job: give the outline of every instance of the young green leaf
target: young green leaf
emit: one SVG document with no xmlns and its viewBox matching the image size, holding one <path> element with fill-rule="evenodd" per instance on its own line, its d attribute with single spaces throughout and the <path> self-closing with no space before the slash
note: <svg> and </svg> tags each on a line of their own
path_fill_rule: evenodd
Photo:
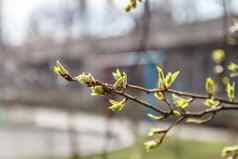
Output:
<svg viewBox="0 0 238 159">
<path fill-rule="evenodd" d="M 158 116 L 151 114 L 147 114 L 147 116 L 154 120 L 160 120 L 164 118 L 164 116 Z"/>
<path fill-rule="evenodd" d="M 211 78 L 207 78 L 206 81 L 206 91 L 207 91 L 209 95 L 214 95 L 215 91 L 215 83 Z"/>
<path fill-rule="evenodd" d="M 210 98 L 205 100 L 204 105 L 205 105 L 210 108 L 214 108 L 218 106 L 220 103 L 219 101 L 214 99 L 215 98 Z"/>
<path fill-rule="evenodd" d="M 180 117 L 181 115 L 181 113 L 179 111 L 175 110 L 173 110 L 172 113 L 175 117 Z"/>
<path fill-rule="evenodd" d="M 87 74 L 83 72 L 84 73 L 82 73 L 74 78 L 80 83 L 80 84 L 89 86 L 93 85 L 93 82 L 94 84 L 96 80 L 95 79 L 90 73 Z"/>
<path fill-rule="evenodd" d="M 174 103 L 176 107 L 182 110 L 185 110 L 189 105 L 192 100 L 190 97 L 190 99 L 186 99 L 178 96 L 174 94 L 172 94 L 173 103 Z"/>
<path fill-rule="evenodd" d="M 180 73 L 180 71 L 177 71 L 174 73 L 169 72 L 166 76 L 165 80 L 165 84 L 166 88 L 172 87 L 171 86 L 174 82 Z"/>
<path fill-rule="evenodd" d="M 235 77 L 238 76 L 238 65 L 234 63 L 230 63 L 227 68 L 229 68 L 227 69 L 231 72 L 230 75 L 231 77 Z"/>
<path fill-rule="evenodd" d="M 236 146 L 231 146 L 225 147 L 222 151 L 222 157 L 228 157 L 237 156 L 238 154 L 238 145 L 234 145 Z"/>
<path fill-rule="evenodd" d="M 94 96 L 101 96 L 105 95 L 105 91 L 103 87 L 104 86 L 97 85 L 99 86 L 95 86 L 91 87 L 91 95 Z"/>
<path fill-rule="evenodd" d="M 164 83 L 165 81 L 165 87 L 168 88 L 172 85 L 173 77 L 172 75 L 174 75 L 170 72 L 166 75 L 165 79 Z"/>
<path fill-rule="evenodd" d="M 214 50 L 212 54 L 212 58 L 215 63 L 219 64 L 225 60 L 225 54 L 223 49 L 217 49 L 215 50 Z"/>
<path fill-rule="evenodd" d="M 149 152 L 153 149 L 159 146 L 159 143 L 154 140 L 149 140 L 151 141 L 148 141 L 144 143 L 146 151 Z"/>
<path fill-rule="evenodd" d="M 164 129 L 157 128 L 153 128 L 149 131 L 148 136 L 150 137 L 154 137 L 152 136 L 157 135 L 161 134 L 166 133 L 166 130 Z"/>
<path fill-rule="evenodd" d="M 234 81 L 231 85 L 230 83 L 231 82 L 227 83 L 226 90 L 227 95 L 229 99 L 229 101 L 232 101 L 230 102 L 234 101 L 235 97 L 235 83 Z"/>
<path fill-rule="evenodd" d="M 112 74 L 115 80 L 114 85 L 113 83 L 113 87 L 120 90 L 121 89 L 125 89 L 127 85 L 127 74 L 125 72 L 121 72 L 118 68 L 115 73 L 114 71 Z"/>
<path fill-rule="evenodd" d="M 160 101 L 164 101 L 165 100 L 165 96 L 164 93 L 160 92 L 155 92 L 154 95 L 156 98 L 157 99 Z"/>
<path fill-rule="evenodd" d="M 165 76 L 162 68 L 158 65 L 157 64 L 157 68 L 156 66 L 158 72 L 158 76 L 159 80 L 158 78 L 159 87 L 162 88 L 163 88 L 164 84 L 164 82 Z"/>
<path fill-rule="evenodd" d="M 214 119 L 212 118 L 216 115 L 215 114 L 211 114 L 211 115 L 205 117 L 197 118 L 187 118 L 186 121 L 187 123 L 202 124 L 207 122 L 211 120 L 212 119 Z"/>
<path fill-rule="evenodd" d="M 109 110 L 110 109 L 114 112 L 118 112 L 122 111 L 125 106 L 126 102 L 126 98 L 125 98 L 120 101 L 118 101 L 110 99 L 109 101 L 111 104 L 111 106 L 109 106 Z"/>
<path fill-rule="evenodd" d="M 54 73 L 55 73 L 60 76 L 64 78 L 65 80 L 70 81 L 74 81 L 74 79 L 69 72 L 60 62 L 61 61 L 57 61 L 55 66 L 53 68 Z"/>
</svg>

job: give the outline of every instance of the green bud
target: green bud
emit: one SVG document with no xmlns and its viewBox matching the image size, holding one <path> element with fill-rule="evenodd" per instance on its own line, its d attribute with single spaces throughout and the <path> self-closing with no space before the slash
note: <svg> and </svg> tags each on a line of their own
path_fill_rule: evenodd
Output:
<svg viewBox="0 0 238 159">
<path fill-rule="evenodd" d="M 118 68 L 115 73 L 114 71 L 112 74 L 115 80 L 116 80 L 113 85 L 113 87 L 120 90 L 121 89 L 125 89 L 127 85 L 127 74 L 125 72 L 121 72 Z"/>
<path fill-rule="evenodd" d="M 227 95 L 229 99 L 229 101 L 232 101 L 230 102 L 234 101 L 235 97 L 235 82 L 232 83 L 232 85 L 229 83 L 231 82 L 227 83 L 226 89 Z"/>
<path fill-rule="evenodd" d="M 162 68 L 158 65 L 157 64 L 157 68 L 156 66 L 158 73 L 158 84 L 160 88 L 163 88 L 164 86 L 164 82 L 165 76 Z"/>
<path fill-rule="evenodd" d="M 204 103 L 207 107 L 212 108 L 218 107 L 217 106 L 221 103 L 217 100 L 212 99 L 214 98 L 208 98 L 210 99 L 206 99 Z"/>
<path fill-rule="evenodd" d="M 207 91 L 209 95 L 214 95 L 215 91 L 215 85 L 214 81 L 210 78 L 207 78 L 206 81 L 206 91 Z"/>
<path fill-rule="evenodd" d="M 220 49 L 215 49 L 217 50 L 214 50 L 212 54 L 212 58 L 215 63 L 219 64 L 225 60 L 225 55 L 224 50 Z"/>
<path fill-rule="evenodd" d="M 232 77 L 234 77 L 238 76 L 238 65 L 234 63 L 230 63 L 227 68 L 229 68 L 227 69 L 231 72 L 230 76 Z"/>
<path fill-rule="evenodd" d="M 151 152 L 150 151 L 158 146 L 159 146 L 159 142 L 158 144 L 155 140 L 151 140 L 146 142 L 145 141 L 144 145 L 147 152 Z"/>
<path fill-rule="evenodd" d="M 160 120 L 164 118 L 164 116 L 158 116 L 151 114 L 147 114 L 147 116 L 154 120 Z"/>
<path fill-rule="evenodd" d="M 172 87 L 171 86 L 174 82 L 180 73 L 180 71 L 177 71 L 174 73 L 169 72 L 166 77 L 165 80 L 165 84 L 166 88 Z"/>
<path fill-rule="evenodd" d="M 157 99 L 160 101 L 164 101 L 165 100 L 165 96 L 164 93 L 160 92 L 155 92 L 154 95 L 156 98 Z"/>
<path fill-rule="evenodd" d="M 222 157 L 230 157 L 237 156 L 238 154 L 238 147 L 236 144 L 235 146 L 231 146 L 225 147 L 222 151 Z"/>
<path fill-rule="evenodd" d="M 110 99 L 109 101 L 111 104 L 111 106 L 109 106 L 109 110 L 110 109 L 114 112 L 118 112 L 122 111 L 125 106 L 126 102 L 126 98 L 122 99 L 121 101 L 117 101 Z"/>
<path fill-rule="evenodd" d="M 91 95 L 94 96 L 101 96 L 105 95 L 105 91 L 103 87 L 103 86 L 98 85 L 98 86 L 91 87 Z"/>
<path fill-rule="evenodd" d="M 151 137 L 155 135 L 166 133 L 166 130 L 158 128 L 153 128 L 149 131 L 148 136 Z"/>
<path fill-rule="evenodd" d="M 70 81 L 74 81 L 73 77 L 72 77 L 67 69 L 58 61 L 57 61 L 55 66 L 53 67 L 53 71 L 58 75 L 64 78 L 65 80 Z"/>
<path fill-rule="evenodd" d="M 86 74 L 83 72 L 83 73 L 75 77 L 75 78 L 80 84 L 89 86 L 93 85 L 96 81 L 95 79 L 90 73 Z"/>
<path fill-rule="evenodd" d="M 184 110 L 190 105 L 191 100 L 192 101 L 191 97 L 190 99 L 186 99 L 178 96 L 174 94 L 172 94 L 172 98 L 174 103 L 177 108 Z"/>
<path fill-rule="evenodd" d="M 181 113 L 179 111 L 175 110 L 172 111 L 172 112 L 175 117 L 180 117 L 181 115 Z"/>
</svg>

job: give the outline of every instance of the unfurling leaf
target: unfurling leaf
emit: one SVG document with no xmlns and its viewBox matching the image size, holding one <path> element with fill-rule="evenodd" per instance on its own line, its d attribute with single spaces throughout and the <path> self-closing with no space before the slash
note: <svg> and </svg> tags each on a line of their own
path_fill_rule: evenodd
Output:
<svg viewBox="0 0 238 159">
<path fill-rule="evenodd" d="M 227 95 L 229 99 L 229 101 L 232 101 L 230 102 L 234 101 L 235 97 L 235 85 L 234 81 L 231 85 L 230 83 L 231 82 L 227 83 L 226 89 Z"/>
<path fill-rule="evenodd" d="M 101 96 L 105 95 L 105 91 L 103 87 L 104 86 L 97 85 L 99 86 L 95 86 L 91 87 L 91 95 L 94 96 Z"/>
<path fill-rule="evenodd" d="M 222 63 L 225 59 L 225 54 L 223 49 L 217 49 L 213 51 L 212 56 L 213 61 L 218 64 Z"/>
<path fill-rule="evenodd" d="M 125 106 L 126 102 L 126 98 L 125 98 L 120 101 L 118 101 L 110 99 L 109 101 L 111 104 L 111 106 L 109 106 L 109 110 L 110 109 L 114 112 L 118 112 L 122 111 Z"/>
<path fill-rule="evenodd" d="M 164 116 L 158 116 L 151 114 L 147 114 L 147 116 L 154 120 L 160 120 L 164 118 Z"/>
<path fill-rule="evenodd" d="M 209 95 L 214 95 L 215 91 L 215 85 L 214 81 L 210 78 L 207 78 L 206 81 L 206 91 L 207 91 Z"/>
<path fill-rule="evenodd" d="M 164 87 L 164 82 L 165 76 L 162 68 L 158 65 L 157 66 L 158 76 L 159 80 L 158 78 L 159 87 L 162 88 Z"/>
<path fill-rule="evenodd" d="M 165 84 L 166 88 L 172 87 L 170 86 L 173 84 L 177 77 L 180 73 L 180 71 L 177 71 L 174 73 L 169 72 L 166 76 L 165 80 Z"/>
<path fill-rule="evenodd" d="M 73 77 L 72 77 L 67 69 L 58 61 L 57 61 L 55 66 L 53 67 L 53 71 L 58 75 L 64 78 L 65 80 L 70 81 L 74 81 Z"/>
<path fill-rule="evenodd" d="M 165 100 L 165 96 L 163 92 L 155 92 L 154 95 L 156 98 L 157 99 L 160 101 L 164 101 Z"/>
<path fill-rule="evenodd" d="M 96 81 L 94 77 L 89 73 L 87 74 L 83 72 L 84 73 L 82 73 L 74 78 L 79 82 L 79 83 L 83 85 L 92 86 Z"/>
<path fill-rule="evenodd" d="M 125 89 L 127 85 L 127 74 L 125 72 L 121 72 L 118 68 L 115 73 L 114 71 L 112 74 L 115 80 L 114 85 L 113 83 L 113 87 L 116 89 L 120 89 L 118 90 L 122 89 Z"/>
<path fill-rule="evenodd" d="M 186 121 L 187 123 L 202 124 L 207 122 L 211 120 L 211 118 L 212 120 L 215 115 L 216 114 L 214 114 L 212 114 L 204 118 L 203 117 L 199 118 L 187 118 Z"/>
<path fill-rule="evenodd" d="M 187 99 L 180 97 L 174 94 L 172 94 L 172 98 L 174 103 L 177 108 L 184 110 L 187 108 L 192 100 L 191 98 Z"/>
<path fill-rule="evenodd" d="M 157 66 L 158 76 L 159 80 L 158 78 L 159 87 L 162 89 L 168 88 L 171 87 L 171 86 L 176 79 L 180 73 L 180 71 L 177 71 L 173 73 L 170 72 L 165 76 L 163 69 L 158 65 Z"/>
<path fill-rule="evenodd" d="M 221 103 L 219 101 L 214 99 L 215 98 L 208 98 L 210 99 L 206 99 L 204 103 L 207 107 L 212 108 L 218 107 L 217 106 Z"/>
<path fill-rule="evenodd" d="M 172 113 L 175 117 L 180 117 L 181 115 L 181 113 L 179 111 L 175 110 L 173 110 Z"/>
<path fill-rule="evenodd" d="M 131 11 L 137 7 L 138 2 L 142 2 L 142 0 L 128 0 L 128 4 L 126 5 L 125 10 L 126 12 L 130 12 Z"/>
<path fill-rule="evenodd" d="M 161 134 L 166 133 L 167 130 L 158 128 L 153 128 L 149 131 L 148 135 L 149 137 L 153 137 L 152 136 Z"/>
<path fill-rule="evenodd" d="M 235 77 L 238 76 L 238 65 L 234 63 L 230 63 L 227 68 L 229 68 L 227 69 L 231 72 L 230 75 L 231 77 Z"/>
<path fill-rule="evenodd" d="M 222 157 L 230 157 L 237 156 L 238 154 L 238 147 L 236 144 L 235 146 L 231 146 L 225 147 L 222 151 Z"/>
<path fill-rule="evenodd" d="M 153 149 L 159 146 L 159 143 L 154 140 L 149 140 L 151 141 L 148 141 L 144 143 L 146 151 L 149 152 Z"/>
</svg>

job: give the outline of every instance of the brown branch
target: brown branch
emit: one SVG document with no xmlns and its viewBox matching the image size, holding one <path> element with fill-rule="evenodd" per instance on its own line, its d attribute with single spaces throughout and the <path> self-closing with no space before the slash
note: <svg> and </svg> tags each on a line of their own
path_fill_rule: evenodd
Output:
<svg viewBox="0 0 238 159">
<path fill-rule="evenodd" d="M 203 95 L 192 93 L 187 92 L 179 91 L 173 89 L 169 89 L 165 90 L 160 88 L 152 89 L 143 88 L 143 87 L 135 85 L 127 84 L 128 88 L 134 89 L 145 92 L 146 93 L 147 93 L 164 92 L 177 94 L 178 95 L 192 98 L 201 99 L 207 99 L 210 97 L 207 95 Z M 233 105 L 238 105 L 238 102 L 234 101 L 235 102 L 227 100 L 226 100 L 219 97 L 215 97 L 215 100 L 217 100 L 221 102 L 221 103 Z"/>
<path fill-rule="evenodd" d="M 164 140 L 168 133 L 173 127 L 181 122 L 185 119 L 186 119 L 186 117 L 182 117 L 178 119 L 169 126 L 165 131 L 165 133 L 163 133 L 163 134 L 159 140 L 158 143 L 161 144 Z"/>
<path fill-rule="evenodd" d="M 124 91 L 119 91 L 113 88 L 111 84 L 104 83 L 99 81 L 96 81 L 96 83 L 103 86 L 109 92 L 117 94 L 133 101 L 145 107 L 150 109 L 167 117 L 173 114 L 172 113 L 170 110 L 169 112 L 167 111 L 162 110 L 151 104 L 147 102 L 129 94 Z M 182 116 L 186 118 L 191 117 L 196 117 L 198 118 L 203 116 L 207 114 L 213 113 L 217 113 L 221 111 L 234 110 L 238 110 L 238 106 L 234 106 L 234 105 L 238 105 L 238 103 L 233 103 L 229 101 L 224 100 L 219 98 L 215 98 L 218 100 L 222 103 L 229 104 L 233 104 L 233 106 L 224 106 L 222 105 L 214 108 L 206 109 L 202 111 L 196 112 L 192 112 L 186 111 L 182 113 Z M 206 99 L 209 97 L 190 93 L 177 91 L 176 90 L 168 89 L 169 93 L 174 93 L 182 96 L 186 96 L 197 99 Z M 141 90 L 152 93 L 152 92 L 156 92 L 155 89 L 147 89 L 139 86 L 133 85 L 128 84 L 128 88 L 132 88 L 136 89 Z M 161 89 L 157 89 L 157 90 L 162 91 Z"/>
</svg>

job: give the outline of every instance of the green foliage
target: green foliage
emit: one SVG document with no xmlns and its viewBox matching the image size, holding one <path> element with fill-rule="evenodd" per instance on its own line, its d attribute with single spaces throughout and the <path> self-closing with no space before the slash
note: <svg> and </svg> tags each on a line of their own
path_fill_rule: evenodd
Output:
<svg viewBox="0 0 238 159">
<path fill-rule="evenodd" d="M 67 69 L 58 61 L 57 61 L 55 66 L 53 67 L 53 71 L 58 75 L 62 77 L 66 80 L 69 81 L 73 81 L 73 77 L 72 77 Z"/>
<path fill-rule="evenodd" d="M 215 90 L 215 84 L 214 79 L 213 81 L 210 77 L 206 79 L 206 83 L 205 88 L 206 86 L 206 92 L 207 90 L 208 94 L 212 96 L 213 94 L 214 96 Z"/>
<path fill-rule="evenodd" d="M 153 128 L 149 131 L 148 135 L 149 137 L 153 137 L 153 136 L 161 134 L 166 133 L 166 130 L 158 128 Z"/>
<path fill-rule="evenodd" d="M 192 101 L 192 98 L 186 99 L 178 96 L 174 94 L 172 94 L 172 98 L 174 103 L 176 107 L 182 110 L 184 110 L 189 106 L 191 101 Z"/>
<path fill-rule="evenodd" d="M 139 3 L 143 1 L 141 0 L 128 0 L 128 2 L 125 8 L 125 11 L 128 12 L 132 11 L 132 10 L 136 9 L 136 8 L 138 4 Z"/>
<path fill-rule="evenodd" d="M 172 110 L 172 114 L 176 117 L 181 117 L 182 114 L 178 111 L 176 110 Z"/>
<path fill-rule="evenodd" d="M 105 95 L 105 91 L 103 87 L 104 86 L 97 85 L 99 86 L 95 86 L 91 87 L 91 95 L 94 96 L 101 96 Z"/>
<path fill-rule="evenodd" d="M 164 118 L 164 116 L 159 116 L 151 114 L 147 114 L 148 117 L 154 120 L 160 120 Z"/>
<path fill-rule="evenodd" d="M 83 73 L 75 77 L 75 78 L 80 84 L 88 86 L 94 85 L 92 84 L 95 83 L 95 78 L 89 73 L 87 74 L 83 72 Z"/>
<path fill-rule="evenodd" d="M 153 149 L 159 146 L 160 144 L 154 140 L 149 140 L 151 141 L 148 141 L 144 143 L 146 151 L 149 152 Z"/>
<path fill-rule="evenodd" d="M 212 114 L 210 115 L 205 117 L 197 118 L 187 118 L 186 121 L 188 123 L 198 124 L 202 124 L 207 122 L 211 120 L 214 116 L 216 114 Z"/>
<path fill-rule="evenodd" d="M 234 77 L 238 76 L 238 65 L 234 63 L 230 63 L 227 68 L 230 72 L 230 76 L 233 77 Z"/>
<path fill-rule="evenodd" d="M 213 61 L 218 64 L 222 63 L 225 59 L 225 54 L 223 49 L 217 49 L 213 51 L 212 56 Z"/>
<path fill-rule="evenodd" d="M 158 64 L 157 69 L 158 73 L 158 77 L 159 87 L 162 89 L 168 89 L 170 86 L 171 88 L 171 86 L 177 78 L 180 73 L 180 71 L 177 71 L 173 73 L 169 72 L 168 73 L 165 77 L 165 75 L 163 70 Z"/>
<path fill-rule="evenodd" d="M 109 101 L 111 104 L 111 106 L 109 106 L 109 110 L 110 109 L 115 112 L 118 112 L 122 111 L 125 106 L 126 102 L 126 98 L 122 99 L 121 101 L 117 101 L 115 100 L 109 99 Z"/>
<path fill-rule="evenodd" d="M 233 100 L 234 102 L 235 96 L 235 83 L 234 81 L 231 85 L 230 81 L 229 84 L 228 82 L 226 87 L 227 97 L 230 99 L 228 100 L 232 102 Z"/>
<path fill-rule="evenodd" d="M 126 88 L 127 84 L 127 74 L 125 72 L 121 72 L 118 68 L 115 73 L 114 71 L 112 74 L 115 80 L 115 83 L 114 81 L 113 87 L 119 90 L 124 89 Z"/>
<path fill-rule="evenodd" d="M 213 97 L 205 100 L 204 105 L 208 107 L 209 108 L 213 108 L 217 107 L 220 103 L 217 99 L 216 101 Z"/>
<path fill-rule="evenodd" d="M 222 151 L 222 156 L 228 158 L 234 159 L 238 158 L 238 147 L 236 144 L 235 146 L 231 146 L 225 147 Z"/>
<path fill-rule="evenodd" d="M 160 88 L 164 88 L 165 86 L 164 87 L 164 82 L 165 76 L 162 68 L 158 65 L 157 65 L 156 69 L 157 67 L 158 77 L 158 85 Z"/>
<path fill-rule="evenodd" d="M 165 96 L 163 92 L 155 92 L 154 95 L 156 98 L 157 99 L 160 101 L 164 101 L 165 100 Z"/>
<path fill-rule="evenodd" d="M 180 73 L 180 71 L 177 71 L 174 73 L 169 72 L 166 76 L 164 83 L 165 83 L 165 87 L 168 88 L 171 86 L 176 79 Z"/>
</svg>

